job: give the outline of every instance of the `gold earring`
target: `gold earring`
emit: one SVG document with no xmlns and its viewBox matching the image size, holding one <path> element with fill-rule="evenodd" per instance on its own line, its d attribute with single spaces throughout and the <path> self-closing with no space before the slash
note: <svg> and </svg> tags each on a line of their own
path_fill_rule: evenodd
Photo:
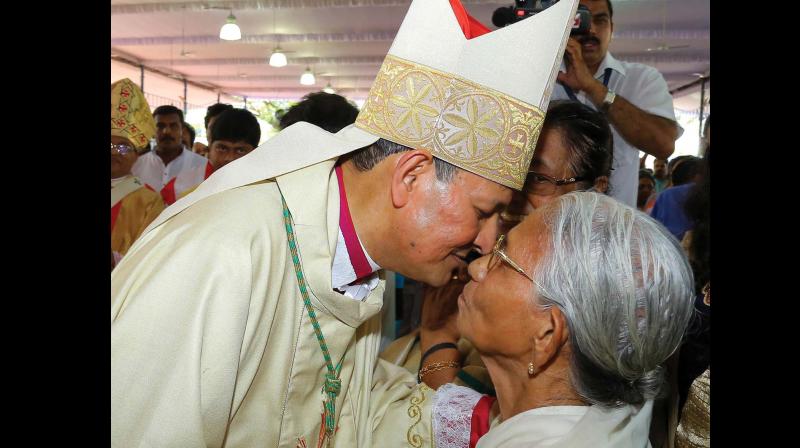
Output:
<svg viewBox="0 0 800 448">
<path fill-rule="evenodd" d="M 528 374 L 531 375 L 535 375 L 536 371 L 535 372 L 535 367 L 533 362 L 530 362 L 528 365 Z"/>
</svg>

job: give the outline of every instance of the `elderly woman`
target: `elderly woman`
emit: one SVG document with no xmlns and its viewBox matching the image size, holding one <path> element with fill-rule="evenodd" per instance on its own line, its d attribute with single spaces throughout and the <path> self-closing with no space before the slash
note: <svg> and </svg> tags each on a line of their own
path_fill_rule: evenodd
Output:
<svg viewBox="0 0 800 448">
<path fill-rule="evenodd" d="M 448 384 L 434 392 L 425 386 L 416 386 L 406 413 L 410 418 L 406 439 L 413 446 L 476 446 L 482 448 L 518 446 L 533 447 L 647 447 L 652 404 L 664 384 L 663 362 L 677 349 L 693 310 L 693 278 L 689 264 L 677 241 L 654 219 L 606 196 L 590 192 L 572 192 L 536 210 L 506 235 L 500 237 L 493 252 L 473 262 L 469 268 L 471 279 L 458 300 L 457 330 L 476 347 L 492 378 L 497 396 L 497 416 L 490 415 L 491 400 L 469 388 Z M 383 418 L 376 426 L 389 443 L 393 427 L 403 426 L 399 411 L 395 418 Z M 491 429 L 478 442 L 476 427 L 491 421 Z M 426 428 L 427 419 L 415 417 L 430 412 L 431 428 Z"/>
</svg>

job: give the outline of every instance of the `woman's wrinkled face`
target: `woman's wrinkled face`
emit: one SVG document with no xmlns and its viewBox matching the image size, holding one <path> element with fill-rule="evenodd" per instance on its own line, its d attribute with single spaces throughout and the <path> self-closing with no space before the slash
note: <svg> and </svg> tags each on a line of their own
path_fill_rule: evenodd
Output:
<svg viewBox="0 0 800 448">
<path fill-rule="evenodd" d="M 498 257 L 487 254 L 469 264 L 469 272 L 472 279 L 465 287 L 459 299 L 458 327 L 463 337 L 471 341 L 482 355 L 498 355 L 512 357 L 528 356 L 531 345 L 531 321 L 538 317 L 540 312 L 535 305 L 535 291 L 533 282 Z M 506 235 L 505 254 L 528 274 L 532 276 L 549 236 L 549 231 L 543 222 L 541 211 L 534 211 Z"/>
</svg>

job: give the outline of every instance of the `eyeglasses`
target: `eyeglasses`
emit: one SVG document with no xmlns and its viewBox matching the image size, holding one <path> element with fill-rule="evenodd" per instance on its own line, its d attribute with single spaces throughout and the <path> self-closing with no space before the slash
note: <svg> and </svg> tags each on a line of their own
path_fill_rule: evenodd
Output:
<svg viewBox="0 0 800 448">
<path fill-rule="evenodd" d="M 117 154 L 124 155 L 132 152 L 136 152 L 136 149 L 132 146 L 125 144 L 117 144 L 111 143 L 111 154 Z"/>
<path fill-rule="evenodd" d="M 501 260 L 509 265 L 513 269 L 535 283 L 534 279 L 528 274 L 515 262 L 505 253 L 505 234 L 500 235 L 491 253 L 487 267 L 487 271 L 493 269 L 499 260 Z"/>
<path fill-rule="evenodd" d="M 576 176 L 563 179 L 558 179 L 539 173 L 529 170 L 523 190 L 527 193 L 543 196 L 549 196 L 555 194 L 557 187 L 574 183 L 585 180 L 587 178 L 580 176 Z"/>
</svg>

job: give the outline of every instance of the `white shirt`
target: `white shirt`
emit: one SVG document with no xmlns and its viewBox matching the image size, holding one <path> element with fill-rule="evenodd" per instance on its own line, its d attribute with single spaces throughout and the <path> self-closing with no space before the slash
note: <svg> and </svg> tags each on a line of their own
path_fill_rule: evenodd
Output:
<svg viewBox="0 0 800 448">
<path fill-rule="evenodd" d="M 139 157 L 132 168 L 132 173 L 145 183 L 157 191 L 161 191 L 168 182 L 177 177 L 175 184 L 175 191 L 176 197 L 185 191 L 195 187 L 205 180 L 206 168 L 209 160 L 184 148 L 181 154 L 165 166 L 162 159 L 153 150 Z"/>
<path fill-rule="evenodd" d="M 612 91 L 645 112 L 672 120 L 677 124 L 674 112 L 673 100 L 663 76 L 654 68 L 643 64 L 618 61 L 608 51 L 594 76 L 602 82 L 604 71 L 608 66 L 613 70 L 607 87 Z M 612 124 L 613 143 L 614 141 L 612 171 L 609 183 L 611 187 L 610 196 L 632 207 L 636 208 L 636 198 L 638 191 L 639 150 L 623 139 Z M 563 85 L 556 83 L 550 100 L 570 100 Z M 578 101 L 596 110 L 595 106 L 583 91 L 575 93 Z M 678 124 L 678 138 L 683 132 L 683 128 Z M 562 62 L 561 71 L 566 71 Z"/>
<path fill-rule="evenodd" d="M 381 269 L 369 256 L 360 240 L 358 240 L 373 274 L 360 284 L 350 285 L 357 277 L 349 255 L 343 234 L 340 227 L 338 232 L 338 236 L 336 248 L 333 260 L 332 273 L 332 287 L 342 292 L 347 296 L 356 300 L 363 301 L 371 291 L 377 287 L 379 283 L 379 278 L 376 272 Z"/>
<path fill-rule="evenodd" d="M 649 400 L 641 408 L 627 405 L 616 408 L 605 408 L 598 406 L 557 406 L 537 408 L 520 413 L 495 426 L 478 441 L 476 448 L 513 448 L 517 447 L 534 448 L 554 447 L 573 448 L 650 448 L 649 433 L 653 402 Z"/>
</svg>

